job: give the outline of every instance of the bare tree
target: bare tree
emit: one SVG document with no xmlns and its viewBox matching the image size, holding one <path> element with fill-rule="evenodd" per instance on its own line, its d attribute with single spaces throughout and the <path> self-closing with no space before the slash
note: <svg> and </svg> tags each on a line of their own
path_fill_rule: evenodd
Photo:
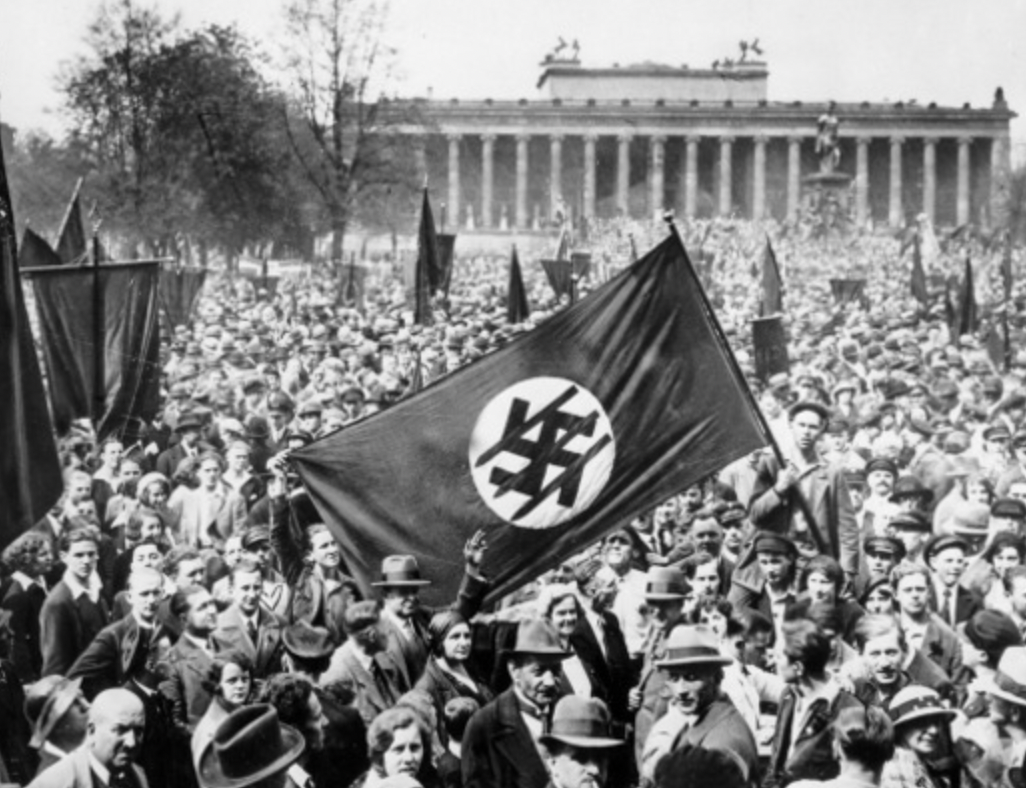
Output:
<svg viewBox="0 0 1026 788">
<path fill-rule="evenodd" d="M 292 116 L 302 117 L 302 124 L 290 124 L 290 141 L 301 170 L 318 197 L 325 225 L 332 231 L 332 260 L 342 260 L 343 238 L 360 205 L 380 204 L 381 199 L 403 199 L 405 192 L 415 187 L 411 152 L 404 136 L 393 134 L 398 124 L 411 121 L 412 105 L 384 99 L 393 75 L 394 53 L 383 40 L 389 12 L 388 0 L 289 0 L 285 10 L 286 22 L 285 59 L 294 106 Z"/>
</svg>

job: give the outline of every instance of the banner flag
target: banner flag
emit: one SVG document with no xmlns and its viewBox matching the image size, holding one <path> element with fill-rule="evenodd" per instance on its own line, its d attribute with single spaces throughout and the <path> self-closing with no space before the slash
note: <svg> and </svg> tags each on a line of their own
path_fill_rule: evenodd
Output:
<svg viewBox="0 0 1026 788">
<path fill-rule="evenodd" d="M 768 316 L 783 313 L 783 284 L 775 254 L 768 236 L 767 235 L 762 264 L 762 289 L 761 316 Z"/>
<path fill-rule="evenodd" d="M 438 289 L 448 294 L 451 283 L 454 261 L 454 246 L 457 235 L 441 233 L 436 235 L 438 248 L 439 260 L 440 279 Z"/>
<path fill-rule="evenodd" d="M 958 319 L 957 332 L 954 339 L 966 335 L 971 335 L 976 332 L 979 326 L 978 310 L 975 295 L 972 266 L 968 256 L 965 261 L 965 269 L 959 292 Z"/>
<path fill-rule="evenodd" d="M 426 187 L 423 191 L 422 209 L 418 239 L 418 253 L 413 263 L 413 277 L 407 277 L 410 287 L 407 293 L 407 304 L 412 307 L 415 323 L 423 325 L 433 324 L 432 307 L 432 300 L 441 278 L 438 246 L 435 225 Z"/>
<path fill-rule="evenodd" d="M 19 257 L 18 267 L 21 269 L 63 265 L 60 257 L 48 242 L 30 228 L 26 228 L 23 234 Z"/>
<path fill-rule="evenodd" d="M 159 290 L 160 302 L 167 320 L 166 325 L 169 332 L 179 325 L 186 325 L 191 318 L 196 301 L 203 287 L 206 276 L 206 270 L 199 268 L 167 268 L 160 271 Z"/>
<path fill-rule="evenodd" d="M 143 423 L 153 420 L 159 406 L 159 337 L 160 265 L 156 262 L 108 265 L 96 272 L 92 267 L 62 267 L 33 274 L 33 282 L 54 419 L 59 434 L 65 434 L 76 418 L 92 418 L 100 440 L 115 434 L 130 443 L 142 430 Z M 103 304 L 103 326 L 95 326 L 95 303 Z M 103 392 L 93 391 L 98 373 L 102 373 Z M 99 287 L 99 299 L 93 299 L 94 287 Z M 102 337 L 102 345 L 97 347 L 94 337 Z"/>
<path fill-rule="evenodd" d="M 516 324 L 524 322 L 530 314 L 530 309 L 525 288 L 523 283 L 521 270 L 515 245 L 512 250 L 509 271 L 507 294 L 507 319 L 510 324 Z"/>
<path fill-rule="evenodd" d="M 470 535 L 485 527 L 490 547 L 482 570 L 493 581 L 489 599 L 501 598 L 657 504 L 768 442 L 761 418 L 676 232 L 651 252 L 572 307 L 562 310 L 533 330 L 390 408 L 294 452 L 290 457 L 319 512 L 343 548 L 347 564 L 365 590 L 378 576 L 382 557 L 392 554 L 414 554 L 433 585 L 425 589 L 428 603 L 451 600 L 459 585 L 463 546 Z"/>
<path fill-rule="evenodd" d="M 0 145 L 0 437 L 3 447 L 0 457 L 0 547 L 5 546 L 43 517 L 61 496 L 63 489 L 62 475 L 43 383 L 29 322 L 18 268 L 14 216 L 7 183 L 3 151 Z"/>
<path fill-rule="evenodd" d="M 765 382 L 773 375 L 782 372 L 786 374 L 789 370 L 789 360 L 787 348 L 787 339 L 782 317 L 778 315 L 752 320 L 752 333 L 756 376 Z"/>
<path fill-rule="evenodd" d="M 354 260 L 348 265 L 342 267 L 340 281 L 339 303 L 343 306 L 357 309 L 362 314 L 365 309 L 365 300 L 367 269 L 364 265 L 356 265 Z"/>
<path fill-rule="evenodd" d="M 542 259 L 541 263 L 549 283 L 558 299 L 567 298 L 572 298 L 573 284 L 572 273 L 573 269 L 570 260 Z"/>
<path fill-rule="evenodd" d="M 89 245 L 86 227 L 81 208 L 81 187 L 83 182 L 81 177 L 77 182 L 70 202 L 63 219 L 59 233 L 56 251 L 63 265 L 83 265 L 89 261 Z"/>
<path fill-rule="evenodd" d="M 868 309 L 868 299 L 865 292 L 868 280 L 861 278 L 848 278 L 846 279 L 831 279 L 830 283 L 833 296 L 836 304 L 843 307 L 851 303 L 859 303 Z"/>
<path fill-rule="evenodd" d="M 911 294 L 925 309 L 929 304 L 929 293 L 927 281 L 923 264 L 921 239 L 918 233 L 913 236 L 912 245 L 913 249 L 911 281 Z"/>
</svg>

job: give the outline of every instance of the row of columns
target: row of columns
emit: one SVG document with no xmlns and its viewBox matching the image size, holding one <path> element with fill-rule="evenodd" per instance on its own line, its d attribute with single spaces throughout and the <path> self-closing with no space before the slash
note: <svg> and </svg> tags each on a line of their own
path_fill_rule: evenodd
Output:
<svg viewBox="0 0 1026 788">
<path fill-rule="evenodd" d="M 905 136 L 890 137 L 888 218 L 891 225 L 898 226 L 904 222 L 902 158 Z M 516 146 L 515 185 L 515 227 L 526 228 L 529 222 L 528 201 L 529 143 L 531 135 L 515 135 Z M 863 224 L 869 216 L 869 137 L 857 137 L 856 141 L 855 208 L 856 221 Z M 970 220 L 970 137 L 958 137 L 956 223 L 963 224 Z M 666 136 L 649 136 L 649 178 L 650 204 L 657 210 L 663 207 Z M 756 135 L 754 139 L 753 176 L 753 220 L 766 216 L 766 172 L 768 135 Z M 594 218 L 596 201 L 596 146 L 599 134 L 583 135 L 583 214 L 589 218 Z M 934 220 L 937 193 L 936 156 L 937 137 L 924 137 L 923 142 L 923 213 Z M 699 136 L 686 136 L 684 183 L 684 213 L 689 217 L 695 215 L 698 199 L 698 154 Z M 720 136 L 718 212 L 725 216 L 732 211 L 732 156 L 735 136 Z M 789 136 L 787 164 L 787 215 L 794 217 L 799 209 L 802 136 Z M 629 206 L 631 135 L 618 135 L 617 150 L 616 205 L 619 212 L 627 214 Z M 483 134 L 482 139 L 482 211 L 487 224 L 493 215 L 495 134 Z M 460 143 L 462 135 L 451 133 L 448 137 L 448 203 L 453 216 L 460 216 Z M 550 135 L 550 202 L 553 215 L 562 198 L 562 155 L 563 135 Z M 992 150 L 992 172 L 999 172 L 1002 163 L 1000 147 L 995 140 Z"/>
</svg>

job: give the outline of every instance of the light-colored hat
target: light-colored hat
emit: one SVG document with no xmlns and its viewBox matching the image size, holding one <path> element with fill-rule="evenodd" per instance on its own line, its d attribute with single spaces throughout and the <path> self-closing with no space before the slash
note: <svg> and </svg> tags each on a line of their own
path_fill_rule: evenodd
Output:
<svg viewBox="0 0 1026 788">
<path fill-rule="evenodd" d="M 901 690 L 893 697 L 888 708 L 894 727 L 919 719 L 937 717 L 950 718 L 956 716 L 957 712 L 943 706 L 940 695 L 932 689 L 919 685 L 911 685 Z"/>
<path fill-rule="evenodd" d="M 999 662 L 997 671 L 988 692 L 998 697 L 1021 706 L 1026 706 L 1026 647 L 1018 646 L 1006 648 Z"/>
<path fill-rule="evenodd" d="M 371 584 L 377 587 L 408 587 L 429 585 L 430 581 L 422 579 L 416 557 L 408 555 L 391 555 L 382 560 L 382 579 Z"/>
<path fill-rule="evenodd" d="M 667 640 L 664 657 L 655 663 L 658 668 L 667 668 L 688 665 L 718 665 L 723 666 L 731 664 L 732 660 L 720 651 L 718 639 L 712 629 L 704 625 L 685 625 L 674 628 Z"/>
</svg>

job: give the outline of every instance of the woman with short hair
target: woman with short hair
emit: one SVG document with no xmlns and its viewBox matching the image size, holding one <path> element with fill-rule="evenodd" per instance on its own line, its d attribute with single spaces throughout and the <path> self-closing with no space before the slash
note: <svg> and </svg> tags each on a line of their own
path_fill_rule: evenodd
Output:
<svg viewBox="0 0 1026 788">
<path fill-rule="evenodd" d="M 193 732 L 191 742 L 193 764 L 198 772 L 200 759 L 204 750 L 213 738 L 217 727 L 234 711 L 252 701 L 254 664 L 247 654 L 239 651 L 227 651 L 220 653 L 215 657 L 203 683 L 204 689 L 212 695 L 212 701 Z"/>
<path fill-rule="evenodd" d="M 361 788 L 378 788 L 391 778 L 406 777 L 414 779 L 426 788 L 434 788 L 437 782 L 430 760 L 431 744 L 431 735 L 423 719 L 411 708 L 398 706 L 381 713 L 373 720 L 368 730 L 367 738 L 371 767 L 364 777 L 355 784 Z"/>
</svg>

